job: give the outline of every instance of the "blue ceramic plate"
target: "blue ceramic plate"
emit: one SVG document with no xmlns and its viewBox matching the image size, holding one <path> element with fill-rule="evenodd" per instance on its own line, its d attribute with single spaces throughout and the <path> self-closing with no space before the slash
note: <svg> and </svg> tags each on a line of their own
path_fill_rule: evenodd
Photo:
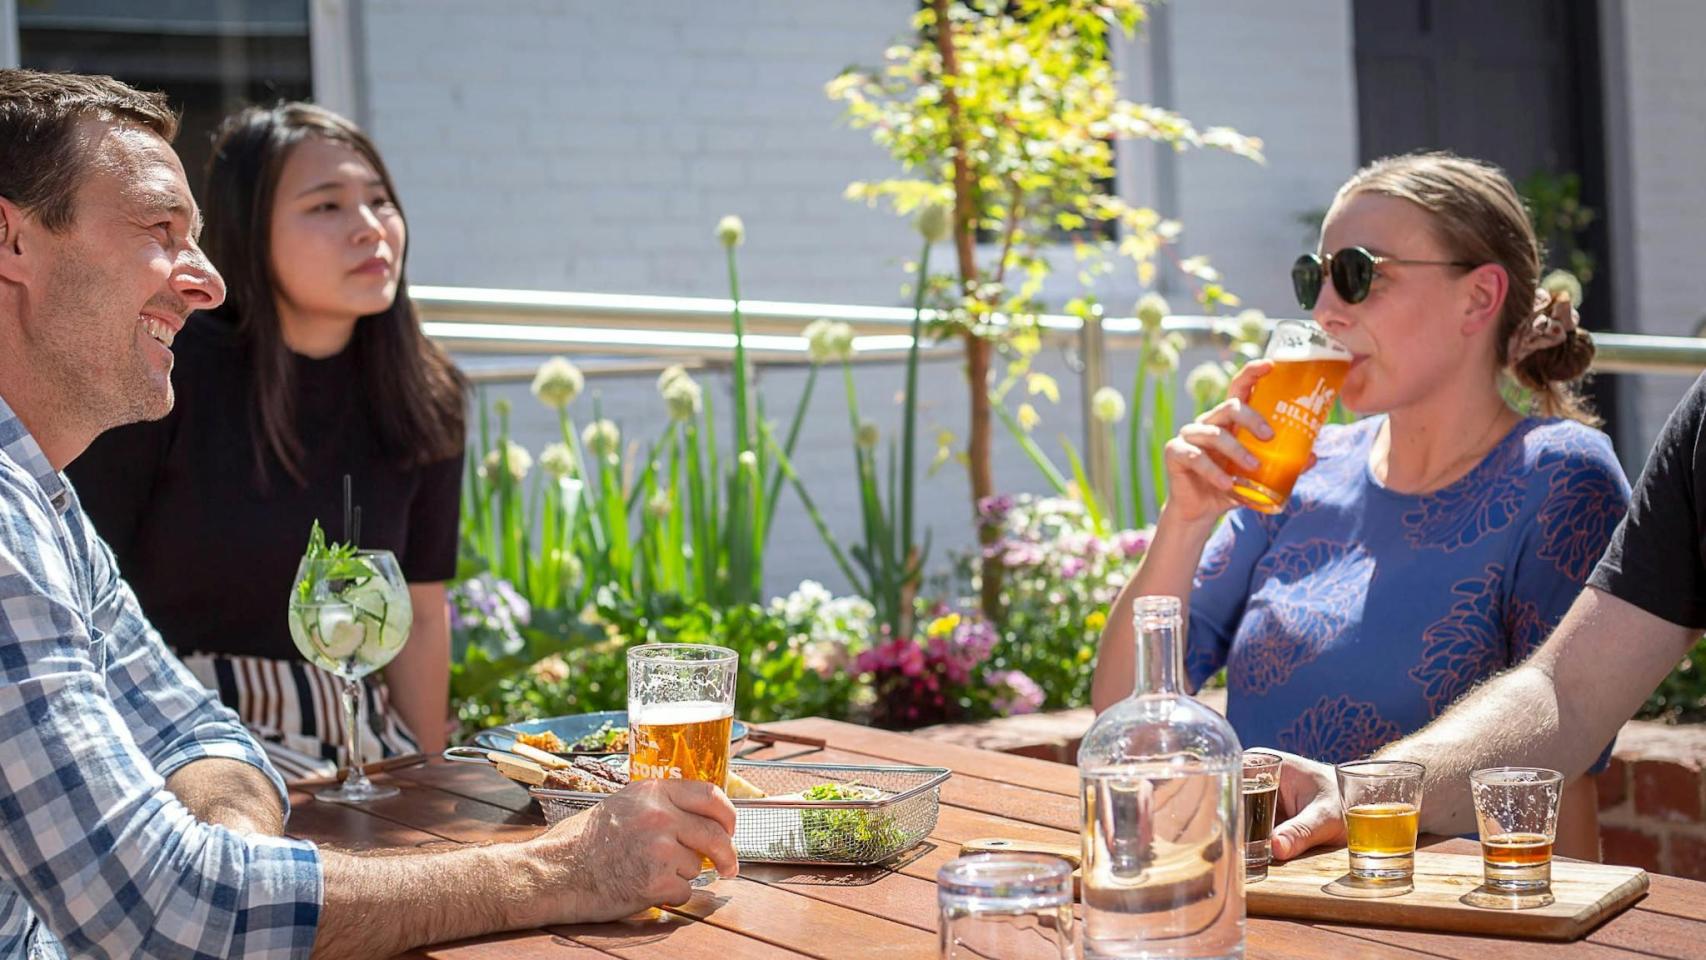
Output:
<svg viewBox="0 0 1706 960">
<path fill-rule="evenodd" d="M 609 724 L 611 728 L 626 730 L 628 723 L 626 711 L 604 711 L 513 723 L 485 730 L 476 734 L 473 739 L 475 745 L 489 749 L 509 750 L 517 733 L 535 734 L 547 731 L 553 732 L 566 744 L 571 744 Z M 607 756 L 612 752 L 601 748 L 592 750 L 569 750 L 562 752 L 563 756 Z M 747 725 L 737 720 L 732 725 L 731 742 L 739 742 L 747 736 Z"/>
</svg>

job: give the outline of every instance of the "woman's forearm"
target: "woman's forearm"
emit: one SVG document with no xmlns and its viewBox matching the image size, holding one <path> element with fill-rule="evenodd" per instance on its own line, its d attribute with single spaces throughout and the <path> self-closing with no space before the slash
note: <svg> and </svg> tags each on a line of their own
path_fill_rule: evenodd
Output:
<svg viewBox="0 0 1706 960">
<path fill-rule="evenodd" d="M 1195 521 L 1181 521 L 1164 507 L 1150 544 L 1137 570 L 1116 598 L 1100 640 L 1092 693 L 1093 707 L 1099 712 L 1130 694 L 1133 685 L 1135 636 L 1132 621 L 1133 605 L 1137 597 L 1149 595 L 1177 596 L 1187 617 L 1194 578 L 1203 550 L 1219 519 L 1217 515 Z"/>
</svg>

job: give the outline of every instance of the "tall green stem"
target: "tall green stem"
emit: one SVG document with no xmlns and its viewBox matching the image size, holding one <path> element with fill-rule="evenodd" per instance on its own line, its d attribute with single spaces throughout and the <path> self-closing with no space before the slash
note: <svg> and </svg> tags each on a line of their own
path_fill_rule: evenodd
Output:
<svg viewBox="0 0 1706 960">
<path fill-rule="evenodd" d="M 914 315 L 911 328 L 911 342 L 907 358 L 902 457 L 901 528 L 902 540 L 900 545 L 902 566 L 908 563 L 914 542 L 913 535 L 913 523 L 918 366 L 922 331 L 922 310 L 926 292 L 931 242 L 927 237 L 923 243 L 914 299 Z"/>
</svg>

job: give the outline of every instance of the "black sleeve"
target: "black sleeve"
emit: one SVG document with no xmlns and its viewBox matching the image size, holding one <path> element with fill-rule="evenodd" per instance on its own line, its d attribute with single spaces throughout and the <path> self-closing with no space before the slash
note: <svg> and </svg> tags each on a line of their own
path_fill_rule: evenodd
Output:
<svg viewBox="0 0 1706 960">
<path fill-rule="evenodd" d="M 1706 629 L 1706 533 L 1702 526 L 1702 495 L 1706 478 L 1706 446 L 1701 435 L 1706 413 L 1706 378 L 1704 374 L 1692 387 L 1664 425 L 1633 492 L 1630 507 L 1588 583 L 1665 620 L 1683 626 Z"/>
<path fill-rule="evenodd" d="M 130 559 L 136 533 L 153 498 L 156 484 L 176 418 L 170 414 L 163 420 L 130 424 L 109 430 L 97 437 L 87 450 L 67 466 L 65 472 L 71 480 L 83 508 L 90 518 L 97 534 L 110 546 L 122 569 Z"/>
<path fill-rule="evenodd" d="M 458 456 L 421 466 L 421 483 L 411 503 L 405 555 L 399 558 L 405 580 L 410 583 L 432 583 L 450 580 L 455 574 L 458 545 L 461 489 L 464 460 Z"/>
</svg>

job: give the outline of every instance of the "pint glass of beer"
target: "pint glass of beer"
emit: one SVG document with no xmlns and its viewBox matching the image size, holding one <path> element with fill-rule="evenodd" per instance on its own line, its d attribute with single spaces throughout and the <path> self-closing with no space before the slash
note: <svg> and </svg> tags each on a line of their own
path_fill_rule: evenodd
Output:
<svg viewBox="0 0 1706 960">
<path fill-rule="evenodd" d="M 1556 770 L 1528 767 L 1500 767 L 1472 771 L 1470 783 L 1483 853 L 1485 886 L 1477 894 L 1491 895 L 1476 899 L 1475 905 L 1517 909 L 1544 906 L 1554 902 L 1550 890 L 1550 864 L 1564 777 Z"/>
<path fill-rule="evenodd" d="M 1298 476 L 1308 466 L 1315 438 L 1330 413 L 1353 357 L 1349 350 L 1312 322 L 1285 319 L 1275 325 L 1265 355 L 1275 366 L 1255 383 L 1249 405 L 1264 417 L 1275 433 L 1272 439 L 1264 441 L 1240 427 L 1235 436 L 1259 461 L 1255 468 L 1219 461 L 1233 476 L 1232 496 L 1261 513 L 1281 512 Z"/>
<path fill-rule="evenodd" d="M 627 661 L 629 674 L 628 701 L 630 779 L 692 779 L 723 786 L 727 777 L 738 658 L 734 650 L 702 644 L 648 644 L 629 648 Z M 710 883 L 717 876 L 710 860 L 705 860 L 695 886 Z"/>
</svg>

